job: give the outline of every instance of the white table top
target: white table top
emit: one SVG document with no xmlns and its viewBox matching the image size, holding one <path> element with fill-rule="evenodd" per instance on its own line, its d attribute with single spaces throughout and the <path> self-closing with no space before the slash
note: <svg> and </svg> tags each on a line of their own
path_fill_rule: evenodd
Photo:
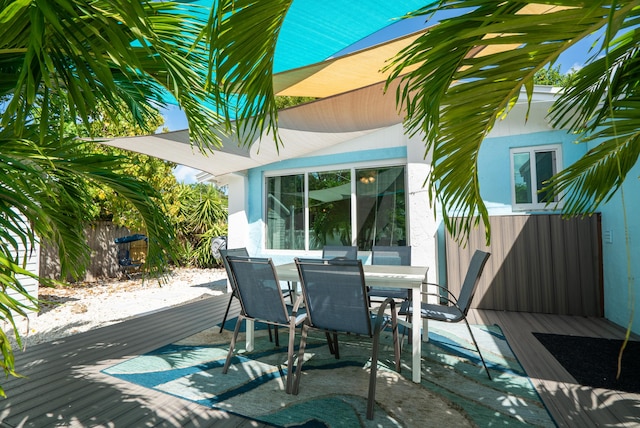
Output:
<svg viewBox="0 0 640 428">
<path fill-rule="evenodd" d="M 428 268 L 419 266 L 378 265 L 363 265 L 363 269 L 367 286 L 383 285 L 387 287 L 410 288 L 420 288 Z M 287 264 L 276 266 L 276 270 L 279 280 L 286 281 L 299 281 L 299 275 L 295 263 L 287 263 Z"/>
</svg>

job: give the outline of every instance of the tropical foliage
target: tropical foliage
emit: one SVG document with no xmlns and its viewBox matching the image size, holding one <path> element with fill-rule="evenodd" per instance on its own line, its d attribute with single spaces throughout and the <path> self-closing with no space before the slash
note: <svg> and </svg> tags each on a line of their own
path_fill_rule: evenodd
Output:
<svg viewBox="0 0 640 428">
<path fill-rule="evenodd" d="M 24 247 L 28 254 L 38 239 L 54 242 L 59 247 L 63 274 L 78 275 L 87 264 L 89 252 L 85 242 L 83 227 L 91 211 L 93 200 L 88 184 L 112 191 L 135 207 L 150 238 L 148 268 L 158 273 L 173 251 L 174 229 L 161 208 L 160 196 L 148 183 L 129 176 L 123 170 L 123 156 L 110 153 L 87 152 L 85 144 L 72 135 L 100 136 L 99 123 L 117 119 L 123 108 L 131 113 L 135 123 L 143 127 L 157 110 L 173 98 L 187 114 L 192 140 L 203 148 L 218 145 L 218 139 L 211 126 L 219 123 L 218 116 L 209 107 L 204 77 L 207 63 L 206 45 L 197 41 L 207 16 L 188 4 L 159 1 L 145 2 L 85 0 L 0 0 L 0 144 L 2 148 L 0 159 L 0 320 L 10 324 L 28 308 L 36 308 L 37 302 L 27 294 L 16 273 L 34 276 L 25 270 Z M 1 365 L 6 374 L 15 374 L 13 352 L 7 336 L 0 332 Z M 78 130 L 70 133 L 67 118 L 57 113 L 59 105 L 67 105 Z M 27 303 L 22 303 L 10 295 L 22 295 Z"/>
<path fill-rule="evenodd" d="M 219 264 L 212 253 L 212 242 L 217 236 L 227 236 L 227 197 L 215 186 L 202 183 L 196 184 L 185 184 L 179 185 L 178 199 L 179 203 L 179 210 L 176 215 L 177 229 L 177 236 L 180 246 L 179 256 L 182 264 L 204 268 L 213 267 Z"/>
<path fill-rule="evenodd" d="M 550 64 L 548 67 L 537 71 L 534 76 L 534 84 L 539 85 L 546 85 L 560 87 L 565 87 L 569 85 L 573 76 L 573 72 L 569 72 L 563 75 L 560 70 L 560 64 L 553 68 Z"/>
<path fill-rule="evenodd" d="M 465 223 L 453 223 L 450 218 L 461 213 L 479 213 L 488 226 L 488 214 L 480 195 L 477 172 L 477 157 L 481 143 L 497 121 L 510 110 L 523 91 L 530 100 L 535 74 L 555 61 L 561 53 L 588 35 L 602 31 L 602 39 L 584 68 L 576 72 L 570 85 L 554 106 L 552 114 L 554 125 L 571 129 L 581 143 L 599 138 L 603 142 L 586 154 L 584 158 L 553 178 L 546 188 L 559 195 L 565 194 L 564 209 L 567 214 L 590 213 L 613 195 L 637 159 L 637 114 L 634 100 L 637 96 L 637 79 L 631 78 L 637 67 L 638 33 L 635 27 L 640 11 L 638 1 L 551 1 L 543 5 L 530 1 L 485 2 L 473 0 L 445 1 L 419 11 L 414 15 L 430 16 L 437 11 L 457 9 L 464 13 L 444 21 L 397 56 L 392 65 L 392 78 L 399 77 L 411 64 L 420 66 L 402 77 L 398 94 L 407 111 L 407 125 L 410 132 L 424 132 L 427 149 L 435 153 L 430 184 L 433 193 L 442 203 L 445 221 L 457 236 L 464 237 L 474 221 L 471 215 Z"/>
</svg>

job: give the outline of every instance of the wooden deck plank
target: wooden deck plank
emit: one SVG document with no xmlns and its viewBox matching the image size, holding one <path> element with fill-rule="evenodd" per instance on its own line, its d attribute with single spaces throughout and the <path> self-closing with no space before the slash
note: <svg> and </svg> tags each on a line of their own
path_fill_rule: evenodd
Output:
<svg viewBox="0 0 640 428">
<path fill-rule="evenodd" d="M 204 300 L 135 318 L 120 323 L 33 347 L 17 355 L 17 370 L 29 377 L 25 379 L 11 378 L 3 385 L 9 394 L 9 398 L 3 402 L 0 416 L 3 426 L 39 427 L 56 425 L 63 426 L 168 426 L 172 427 L 235 426 L 267 426 L 228 413 L 216 411 L 190 402 L 126 383 L 102 374 L 100 370 L 132 356 L 139 355 L 196 333 L 212 326 L 221 321 L 228 299 L 227 295 Z M 237 304 L 232 307 L 232 313 L 238 312 Z"/>
<path fill-rule="evenodd" d="M 531 333 L 536 332 L 611 338 L 624 338 L 624 330 L 604 319 L 592 317 L 579 317 L 526 313 L 482 310 L 472 311 L 473 321 L 482 324 L 496 324 L 501 327 L 514 352 L 526 371 L 552 416 L 560 427 L 636 427 L 640 425 L 640 395 L 580 386 L 575 380 Z"/>
<path fill-rule="evenodd" d="M 65 360 L 74 357 L 68 364 L 80 365 L 89 363 L 94 364 L 102 359 L 112 356 L 116 358 L 139 355 L 157 348 L 159 343 L 167 344 L 191 335 L 217 323 L 223 314 L 218 307 L 207 301 L 202 301 L 183 307 L 173 308 L 170 317 L 158 313 L 126 321 L 126 325 L 103 327 L 89 332 L 67 337 L 48 344 L 35 346 L 27 350 L 28 359 L 19 358 L 23 353 L 17 353 L 17 368 L 18 372 L 35 380 L 39 378 L 55 381 L 56 375 L 63 376 L 58 367 L 39 363 L 43 361 L 53 360 L 52 350 L 57 350 L 63 359 L 58 364 L 66 365 Z M 6 385 L 21 393 L 23 388 L 37 387 L 32 383 L 23 383 L 20 379 L 10 378 Z M 86 335 L 90 335 L 91 345 L 87 347 L 87 339 Z M 113 348 L 123 348 L 119 353 Z M 126 348 L 128 354 L 121 355 Z"/>
</svg>

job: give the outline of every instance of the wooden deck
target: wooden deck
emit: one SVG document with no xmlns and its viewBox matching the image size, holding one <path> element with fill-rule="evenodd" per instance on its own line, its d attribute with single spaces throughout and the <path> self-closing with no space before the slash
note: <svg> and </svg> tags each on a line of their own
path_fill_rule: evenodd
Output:
<svg viewBox="0 0 640 428">
<path fill-rule="evenodd" d="M 32 347 L 26 351 L 17 353 L 17 370 L 28 377 L 23 379 L 10 378 L 1 382 L 10 397 L 0 403 L 0 427 L 96 427 L 262 427 L 266 425 L 205 407 L 128 383 L 100 373 L 105 368 L 121 360 L 147 352 L 198 332 L 221 321 L 228 296 L 218 296 L 128 320 L 121 323 Z M 577 386 L 573 379 L 530 333 L 543 332 L 617 338 L 622 337 L 621 329 L 602 319 L 491 311 L 472 312 L 472 322 L 482 324 L 497 324 L 503 329 L 512 347 L 560 427 L 636 427 L 640 425 L 640 395 Z"/>
<path fill-rule="evenodd" d="M 471 315 L 470 323 L 491 325 L 496 324 L 500 326 L 505 334 L 509 343 L 559 427 L 640 427 L 640 394 L 633 394 L 603 389 L 596 389 L 579 385 L 574 379 L 531 333 L 537 332 L 621 339 L 625 336 L 623 329 L 604 319 L 598 318 L 483 310 L 475 310 Z"/>
</svg>

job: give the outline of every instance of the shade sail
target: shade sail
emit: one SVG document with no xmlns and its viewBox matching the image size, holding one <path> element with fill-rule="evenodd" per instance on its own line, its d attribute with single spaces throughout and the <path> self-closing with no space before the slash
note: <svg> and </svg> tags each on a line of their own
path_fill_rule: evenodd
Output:
<svg viewBox="0 0 640 428">
<path fill-rule="evenodd" d="M 357 138 L 378 130 L 401 122 L 403 116 L 396 111 L 394 87 L 384 94 L 384 84 L 377 84 L 371 86 L 284 110 L 279 113 L 279 133 L 282 143 L 281 147 L 276 147 L 273 138 L 267 135 L 255 139 L 249 147 L 240 147 L 236 139 L 228 137 L 223 138 L 223 147 L 204 154 L 190 145 L 188 130 L 143 136 L 116 138 L 101 142 L 107 145 L 149 155 L 198 169 L 211 174 L 216 177 L 284 160 L 307 155 L 319 150 Z"/>
<path fill-rule="evenodd" d="M 278 42 L 275 71 L 274 86 L 278 94 L 326 97 L 318 101 L 284 110 L 279 113 L 279 133 L 282 143 L 281 147 L 276 146 L 271 136 L 263 135 L 245 147 L 239 147 L 237 140 L 225 138 L 221 149 L 205 154 L 190 145 L 187 130 L 157 135 L 111 139 L 105 144 L 161 158 L 207 172 L 216 177 L 309 154 L 401 122 L 403 117 L 397 112 L 395 100 L 395 87 L 391 86 L 386 94 L 383 93 L 385 76 L 380 71 L 386 61 L 422 34 L 423 30 L 355 52 L 344 54 L 365 36 L 372 43 L 371 34 L 392 24 L 395 17 L 429 4 L 434 1 L 412 1 L 394 2 L 366 0 L 355 2 L 346 2 L 339 0 L 296 0 L 288 14 Z M 495 44 L 488 48 L 474 50 L 471 55 L 484 55 L 513 48 L 515 46 Z M 548 13 L 557 7 L 531 3 L 522 13 Z M 203 4 L 210 4 L 210 0 L 198 0 Z"/>
<path fill-rule="evenodd" d="M 353 90 L 365 86 L 384 81 L 390 73 L 382 73 L 383 67 L 399 52 L 427 32 L 430 26 L 436 25 L 439 20 L 446 17 L 446 13 L 431 18 L 428 22 L 424 22 L 420 30 L 392 39 L 385 39 L 379 43 L 358 50 L 294 69 L 290 69 L 274 74 L 274 94 L 284 96 L 305 96 L 321 98 Z M 514 49 L 519 46 L 512 44 L 496 44 L 479 49 L 473 49 L 470 55 L 479 57 Z M 563 8 L 556 6 L 533 3 L 528 5 L 521 10 L 518 14 L 543 14 L 553 12 Z M 418 66 L 405 68 L 405 72 L 410 72 Z M 500 37 L 500 35 L 492 35 L 488 37 Z"/>
<path fill-rule="evenodd" d="M 382 69 L 390 58 L 412 43 L 426 31 L 425 30 L 418 32 L 349 54 L 304 67 L 280 73 L 274 75 L 274 91 L 277 95 L 286 96 L 307 96 L 321 98 L 338 94 L 384 81 L 390 73 L 383 73 Z M 407 68 L 407 73 L 412 68 Z"/>
<path fill-rule="evenodd" d="M 275 55 L 274 72 L 280 72 L 323 61 L 383 29 L 397 23 L 400 17 L 435 2 L 435 0 L 405 0 L 399 1 L 371 0 L 346 1 L 342 0 L 294 0 L 289 8 L 278 37 Z M 188 1 L 211 9 L 212 0 Z M 381 42 L 374 39 L 373 43 Z"/>
</svg>

